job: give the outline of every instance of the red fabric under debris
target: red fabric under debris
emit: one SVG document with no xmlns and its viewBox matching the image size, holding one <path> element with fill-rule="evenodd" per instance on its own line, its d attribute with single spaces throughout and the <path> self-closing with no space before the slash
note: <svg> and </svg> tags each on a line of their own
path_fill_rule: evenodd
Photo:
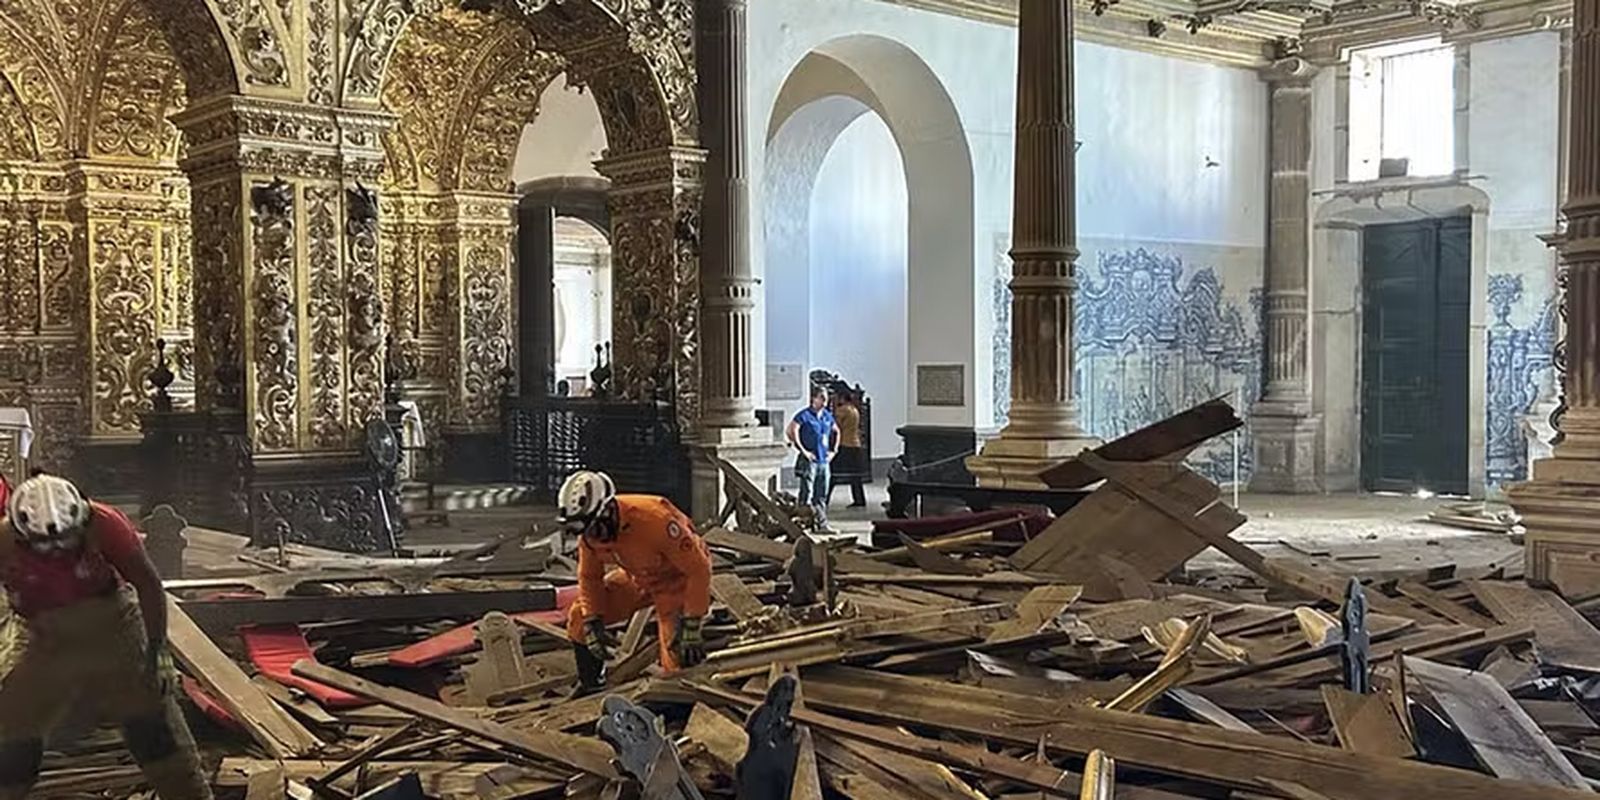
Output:
<svg viewBox="0 0 1600 800">
<path fill-rule="evenodd" d="M 297 625 L 255 626 L 240 628 L 239 633 L 245 644 L 249 658 L 261 674 L 280 684 L 301 690 L 324 706 L 334 708 L 361 706 L 369 704 L 366 699 L 291 674 L 291 667 L 297 661 L 314 659 L 313 651 Z"/>
<path fill-rule="evenodd" d="M 208 717 L 220 724 L 233 729 L 243 729 L 227 709 L 214 698 L 193 678 L 187 675 L 181 675 L 181 686 L 185 693 L 198 709 Z"/>
<path fill-rule="evenodd" d="M 389 665 L 406 668 L 420 668 L 444 659 L 470 651 L 476 644 L 475 624 L 469 624 L 445 632 L 392 653 L 388 659 Z M 568 610 L 577 597 L 577 586 L 559 587 L 556 592 L 557 610 L 526 612 L 509 615 L 515 620 L 526 622 L 540 622 L 557 625 L 565 625 Z"/>
</svg>

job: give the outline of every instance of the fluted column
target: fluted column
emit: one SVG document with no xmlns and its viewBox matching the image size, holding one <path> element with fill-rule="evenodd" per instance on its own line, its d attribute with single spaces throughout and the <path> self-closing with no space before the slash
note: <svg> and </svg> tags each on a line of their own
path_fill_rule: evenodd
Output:
<svg viewBox="0 0 1600 800">
<path fill-rule="evenodd" d="M 1561 441 L 1555 446 L 1552 457 L 1534 462 L 1532 481 L 1512 487 L 1509 495 L 1526 523 L 1527 575 L 1530 582 L 1554 585 L 1569 596 L 1590 594 L 1600 589 L 1600 529 L 1595 522 L 1600 513 L 1600 0 L 1575 0 L 1572 32 L 1567 133 L 1567 197 L 1562 209 L 1567 226 L 1556 238 L 1561 258 L 1562 309 L 1566 320 L 1564 343 L 1558 345 L 1557 362 L 1563 369 L 1563 402 L 1557 425 Z"/>
<path fill-rule="evenodd" d="M 1073 4 L 1065 0 L 1021 0 L 1019 8 L 1012 263 L 1012 374 L 1009 424 L 967 464 L 981 485 L 1038 487 L 1037 472 L 1096 443 L 1080 426 L 1074 397 L 1072 332 L 1074 312 L 1076 241 L 1073 82 Z"/>
<path fill-rule="evenodd" d="M 748 238 L 748 194 L 745 144 L 747 117 L 744 99 L 746 62 L 745 0 L 701 0 L 697 3 L 699 94 L 702 144 L 708 149 L 705 178 L 701 259 L 703 302 L 702 355 L 703 425 L 711 429 L 755 426 L 751 336 L 755 281 L 751 273 Z"/>
<path fill-rule="evenodd" d="M 1275 63 L 1262 75 L 1270 84 L 1270 181 L 1268 192 L 1270 221 L 1265 279 L 1266 326 L 1264 364 L 1266 379 L 1264 394 L 1251 412 L 1256 449 L 1255 471 L 1250 482 L 1253 491 L 1306 492 L 1319 490 L 1315 459 L 1320 420 L 1311 413 L 1307 375 L 1309 332 L 1309 214 L 1311 141 L 1311 81 L 1316 69 L 1297 57 Z"/>
</svg>

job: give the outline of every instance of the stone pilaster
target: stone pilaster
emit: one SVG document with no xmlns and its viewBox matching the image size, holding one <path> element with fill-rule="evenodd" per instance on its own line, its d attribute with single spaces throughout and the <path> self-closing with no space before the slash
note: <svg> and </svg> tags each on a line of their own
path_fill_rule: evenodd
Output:
<svg viewBox="0 0 1600 800">
<path fill-rule="evenodd" d="M 1268 192 L 1270 222 L 1265 280 L 1266 288 L 1265 393 L 1250 412 L 1256 447 L 1255 470 L 1250 484 L 1253 491 L 1301 493 L 1320 490 L 1316 459 L 1317 443 L 1321 430 L 1320 418 L 1312 413 L 1308 380 L 1309 314 L 1309 215 L 1311 143 L 1311 80 L 1316 69 L 1302 59 L 1292 58 L 1275 63 L 1263 76 L 1270 83 L 1270 182 Z"/>
<path fill-rule="evenodd" d="M 707 148 L 700 261 L 702 295 L 701 344 L 702 415 L 699 453 L 692 460 L 693 507 L 701 517 L 718 511 L 722 501 L 720 475 L 710 459 L 720 457 L 734 464 L 761 487 L 778 472 L 785 453 L 772 431 L 756 428 L 752 339 L 756 282 L 752 274 L 749 253 L 747 160 L 745 141 L 747 132 L 745 0 L 699 0 L 696 4 L 698 84 L 702 145 Z"/>
<path fill-rule="evenodd" d="M 189 146 L 181 166 L 190 179 L 194 238 L 197 408 L 208 414 L 243 415 L 241 446 L 247 451 L 243 491 L 253 535 L 259 545 L 287 539 L 353 549 L 380 548 L 381 508 L 361 452 L 364 424 L 383 414 L 384 318 L 377 234 L 378 199 L 368 187 L 376 186 L 382 160 L 380 136 L 393 121 L 388 113 L 349 111 L 238 97 L 221 97 L 175 116 Z"/>
<path fill-rule="evenodd" d="M 1567 228 L 1556 238 L 1561 257 L 1562 308 L 1567 333 L 1556 354 L 1562 374 L 1563 401 L 1556 424 L 1561 438 L 1554 448 L 1552 457 L 1534 462 L 1531 481 L 1513 486 L 1507 494 L 1526 524 L 1526 572 L 1529 582 L 1554 585 L 1568 595 L 1590 594 L 1600 587 L 1600 491 L 1600 185 L 1600 0 L 1575 0 L 1572 32 L 1567 135 L 1567 195 L 1563 210 Z"/>
<path fill-rule="evenodd" d="M 703 302 L 702 341 L 703 424 L 707 429 L 755 426 L 752 350 L 755 281 L 749 260 L 748 203 L 745 138 L 748 129 L 745 96 L 746 49 L 745 0 L 698 0 L 696 11 L 700 117 L 703 146 L 707 147 L 701 256 Z"/>
<path fill-rule="evenodd" d="M 1018 24 L 1018 69 L 1013 240 L 1011 405 L 1009 424 L 967 464 L 982 486 L 1039 487 L 1038 471 L 1099 443 L 1082 430 L 1075 401 L 1072 334 L 1074 309 L 1076 243 L 1073 81 L 1073 4 L 1056 0 L 1020 0 Z"/>
</svg>

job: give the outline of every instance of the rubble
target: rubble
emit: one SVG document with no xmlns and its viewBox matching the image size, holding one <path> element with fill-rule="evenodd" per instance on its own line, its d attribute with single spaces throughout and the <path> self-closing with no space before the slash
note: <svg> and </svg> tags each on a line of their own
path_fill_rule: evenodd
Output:
<svg viewBox="0 0 1600 800">
<path fill-rule="evenodd" d="M 733 500 L 703 533 L 716 558 L 706 664 L 670 675 L 658 671 L 651 613 L 625 624 L 606 693 L 580 697 L 562 621 L 574 578 L 558 547 L 520 535 L 455 559 L 403 562 L 301 550 L 247 555 L 270 572 L 173 581 L 172 642 L 220 797 L 646 798 L 650 800 L 824 798 L 948 800 L 1055 797 L 1159 799 L 1276 797 L 1294 800 L 1558 800 L 1592 794 L 1600 769 L 1600 629 L 1555 593 L 1523 584 L 1515 564 L 1477 572 L 1436 569 L 1364 580 L 1321 570 L 1303 559 L 1268 558 L 1231 535 L 1245 519 L 1221 500 L 1216 486 L 1181 463 L 1192 448 L 1237 420 L 1209 403 L 1153 437 L 1145 429 L 1046 473 L 1055 486 L 1087 492 L 1062 515 L 1029 525 L 1030 510 L 949 519 L 875 536 L 878 547 L 816 538 L 725 463 Z M 110 733 L 59 740 L 36 797 L 134 797 L 142 779 Z M 1183 563 L 1213 546 L 1253 574 L 1254 582 L 1225 588 L 1188 582 Z"/>
</svg>

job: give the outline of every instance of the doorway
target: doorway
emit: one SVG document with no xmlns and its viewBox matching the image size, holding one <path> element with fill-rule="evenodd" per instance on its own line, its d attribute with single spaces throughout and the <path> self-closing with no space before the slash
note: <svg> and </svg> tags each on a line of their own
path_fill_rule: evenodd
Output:
<svg viewBox="0 0 1600 800">
<path fill-rule="evenodd" d="M 1469 493 L 1469 414 L 1471 258 L 1471 217 L 1453 217 L 1392 224 L 1373 224 L 1363 228 L 1362 339 L 1361 484 L 1366 491 Z"/>
</svg>

